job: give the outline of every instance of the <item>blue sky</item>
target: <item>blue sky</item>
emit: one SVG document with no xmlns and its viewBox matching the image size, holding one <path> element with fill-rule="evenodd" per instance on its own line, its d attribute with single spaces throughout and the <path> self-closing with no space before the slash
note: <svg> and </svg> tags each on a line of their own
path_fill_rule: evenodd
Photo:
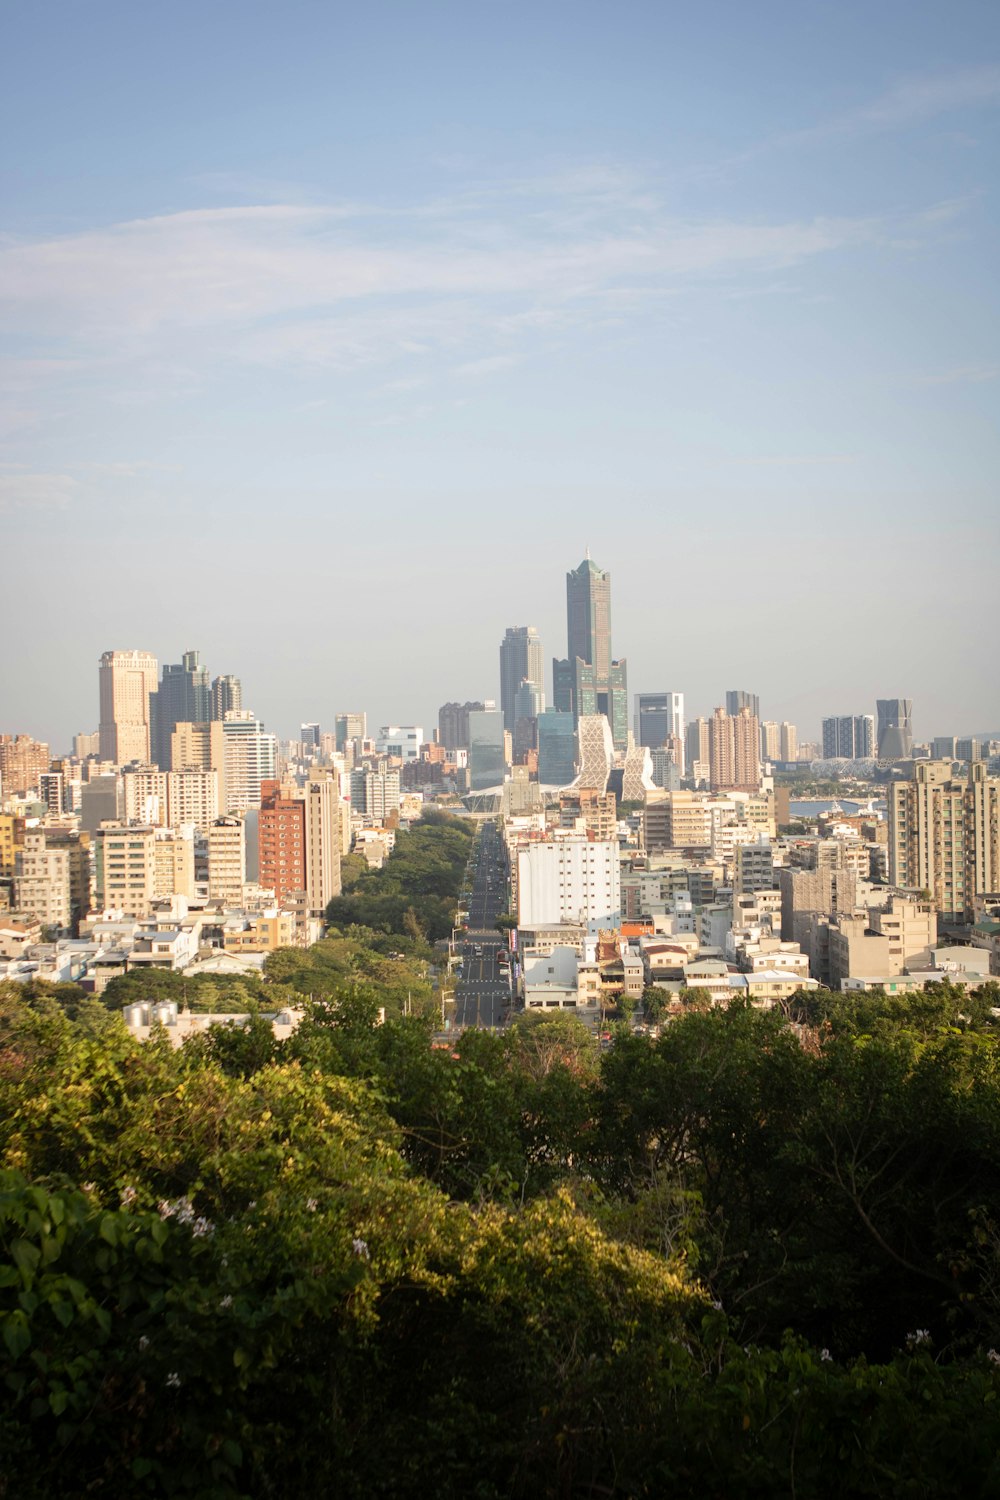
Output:
<svg viewBox="0 0 1000 1500">
<path fill-rule="evenodd" d="M 378 720 L 433 722 L 440 701 L 497 694 L 497 646 L 508 624 L 537 624 L 548 657 L 565 651 L 564 575 L 587 548 L 613 575 L 614 642 L 636 691 L 685 690 L 690 712 L 710 712 L 729 686 L 759 691 L 764 713 L 815 734 L 822 713 L 871 711 L 875 696 L 912 696 L 918 735 L 1000 728 L 996 640 L 998 560 L 998 136 L 1000 12 L 994 4 L 482 4 L 38 4 L 8 12 L 0 126 L 2 395 L 0 479 L 7 615 L 20 625 L 0 668 L 0 729 L 34 731 L 61 747 L 97 721 L 97 656 L 108 647 L 144 647 L 171 661 L 197 646 L 212 669 L 242 675 L 251 705 L 279 732 L 352 706 Z"/>
</svg>

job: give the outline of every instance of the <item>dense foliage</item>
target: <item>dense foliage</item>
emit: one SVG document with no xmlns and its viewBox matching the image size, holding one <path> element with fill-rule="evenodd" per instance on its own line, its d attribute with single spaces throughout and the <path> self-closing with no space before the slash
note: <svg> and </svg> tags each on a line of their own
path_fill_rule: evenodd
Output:
<svg viewBox="0 0 1000 1500">
<path fill-rule="evenodd" d="M 314 1003 L 297 1034 L 279 1048 L 264 1025 L 218 1028 L 175 1053 L 164 1036 L 139 1045 L 105 1006 L 0 984 L 0 1371 L 7 1397 L 0 1421 L 0 1496 L 125 1495 L 420 1497 L 990 1495 L 1000 1482 L 1000 1058 L 993 985 L 972 999 L 944 984 L 919 997 L 814 998 L 792 1020 L 747 1009 L 690 1010 L 654 1041 L 619 1028 L 605 1049 L 573 1018 L 523 1019 L 503 1035 L 468 1032 L 449 1049 L 434 1048 L 428 1022 L 403 1018 L 372 1024 L 377 982 Z"/>
<path fill-rule="evenodd" d="M 381 870 L 373 870 L 354 862 L 343 870 L 343 894 L 330 903 L 327 914 L 329 922 L 339 928 L 358 926 L 432 942 L 450 935 L 475 829 L 470 821 L 430 811 L 412 829 L 396 833 L 395 847 Z"/>
</svg>

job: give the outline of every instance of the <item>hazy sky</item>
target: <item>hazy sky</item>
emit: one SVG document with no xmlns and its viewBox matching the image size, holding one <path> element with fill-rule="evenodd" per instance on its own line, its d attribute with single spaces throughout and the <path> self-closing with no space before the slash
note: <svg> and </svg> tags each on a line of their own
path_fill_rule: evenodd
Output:
<svg viewBox="0 0 1000 1500">
<path fill-rule="evenodd" d="M 332 3 L 328 0 L 33 3 L 5 9 L 0 299 L 3 401 L 0 730 L 34 732 L 59 748 L 98 722 L 97 659 L 105 648 L 147 648 L 168 662 L 197 647 L 212 671 L 241 675 L 249 704 L 280 734 L 346 707 L 431 728 L 441 701 L 498 695 L 498 644 L 508 624 L 536 624 L 547 659 L 565 652 L 565 575 L 586 550 L 612 572 L 614 652 L 627 656 L 632 691 L 684 690 L 690 713 L 709 712 L 731 686 L 758 691 L 764 713 L 814 735 L 823 712 L 873 712 L 875 696 L 912 696 L 917 736 L 1000 728 L 998 217 L 1000 9 L 995 0 L 772 0 L 689 3 Z"/>
</svg>

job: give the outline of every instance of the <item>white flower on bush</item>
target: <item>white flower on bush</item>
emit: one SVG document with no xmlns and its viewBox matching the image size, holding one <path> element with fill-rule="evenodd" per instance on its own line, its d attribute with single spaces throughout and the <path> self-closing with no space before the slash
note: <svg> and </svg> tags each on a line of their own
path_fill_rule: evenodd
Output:
<svg viewBox="0 0 1000 1500">
<path fill-rule="evenodd" d="M 178 1224 L 190 1227 L 194 1237 L 204 1237 L 213 1233 L 215 1225 L 206 1217 L 195 1215 L 194 1206 L 186 1196 L 175 1200 L 161 1200 L 157 1206 L 159 1215 L 163 1221 L 175 1219 Z"/>
<path fill-rule="evenodd" d="M 362 1238 L 355 1237 L 352 1241 L 352 1249 L 354 1254 L 366 1260 L 370 1260 L 370 1254 L 367 1242 Z"/>
</svg>

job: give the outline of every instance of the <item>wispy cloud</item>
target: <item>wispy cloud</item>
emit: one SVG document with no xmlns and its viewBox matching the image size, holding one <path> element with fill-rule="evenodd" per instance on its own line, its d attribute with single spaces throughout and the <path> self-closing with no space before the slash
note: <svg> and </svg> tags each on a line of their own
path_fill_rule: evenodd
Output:
<svg viewBox="0 0 1000 1500">
<path fill-rule="evenodd" d="M 989 363 L 981 363 L 954 367 L 921 375 L 916 380 L 916 384 L 928 386 L 944 386 L 958 384 L 975 384 L 996 381 L 1000 376 L 1000 365 Z"/>
<path fill-rule="evenodd" d="M 77 491 L 77 481 L 70 475 L 59 473 L 14 473 L 0 475 L 0 513 L 8 514 L 16 512 L 65 509 L 73 500 Z"/>
<path fill-rule="evenodd" d="M 822 120 L 801 127 L 776 132 L 752 144 L 720 163 L 699 167 L 694 176 L 711 178 L 723 175 L 734 167 L 774 151 L 834 144 L 915 127 L 929 120 L 967 110 L 987 108 L 1000 104 L 1000 66 L 988 64 L 982 66 L 901 78 L 874 98 Z"/>
<path fill-rule="evenodd" d="M 418 376 L 405 362 L 443 353 L 459 375 L 485 373 L 521 357 L 533 344 L 577 327 L 601 328 L 610 320 L 647 319 L 693 285 L 772 289 L 774 275 L 833 253 L 891 241 L 894 234 L 932 232 L 918 222 L 839 217 L 769 222 L 682 218 L 670 213 L 637 173 L 615 163 L 598 164 L 480 188 L 442 200 L 387 206 L 279 202 L 181 211 L 45 240 L 0 240 L 0 312 L 28 357 L 8 370 L 10 387 L 98 370 L 119 384 L 119 400 L 140 401 L 198 389 L 212 372 L 242 364 L 344 370 L 401 361 L 400 380 Z"/>
<path fill-rule="evenodd" d="M 489 375 L 518 364 L 517 356 L 511 355 L 496 355 L 464 363 L 456 367 L 455 374 L 464 377 L 477 377 Z"/>
<path fill-rule="evenodd" d="M 724 466 L 751 467 L 786 467 L 840 465 L 851 464 L 857 461 L 855 455 L 834 453 L 832 454 L 781 454 L 742 456 L 724 460 Z"/>
<path fill-rule="evenodd" d="M 1000 101 L 1000 66 L 987 65 L 936 74 L 904 78 L 898 81 L 880 96 L 870 102 L 816 127 L 816 131 L 828 134 L 852 134 L 906 127 L 947 113 L 994 104 Z"/>
</svg>

